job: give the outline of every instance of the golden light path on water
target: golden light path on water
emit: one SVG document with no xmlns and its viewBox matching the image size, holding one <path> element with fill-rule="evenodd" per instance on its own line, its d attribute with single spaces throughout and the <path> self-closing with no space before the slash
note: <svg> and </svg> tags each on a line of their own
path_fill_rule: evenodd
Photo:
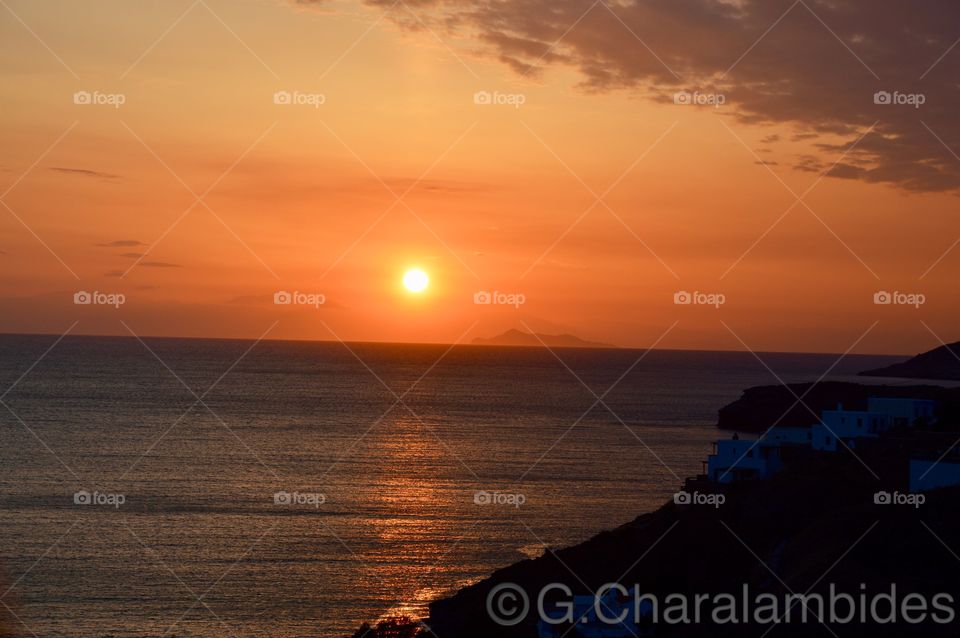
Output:
<svg viewBox="0 0 960 638">
<path fill-rule="evenodd" d="M 9 414 L 0 417 L 5 442 L 0 451 L 8 488 L 0 492 L 0 580 L 27 573 L 5 600 L 38 636 L 177 635 L 217 638 L 228 628 L 238 638 L 267 635 L 283 638 L 350 635 L 361 623 L 399 614 L 423 617 L 430 602 L 508 565 L 543 553 L 542 544 L 563 548 L 660 506 L 676 488 L 676 479 L 605 409 L 589 410 L 595 398 L 545 350 L 381 344 L 262 342 L 220 379 L 252 344 L 244 341 L 149 339 L 149 345 L 191 388 L 215 387 L 203 399 L 210 409 L 189 411 L 195 398 L 135 339 L 67 337 L 7 397 L 10 407 L 50 443 L 53 456 Z M 696 474 L 715 437 L 716 407 L 738 397 L 744 387 L 769 383 L 770 373 L 749 354 L 651 352 L 604 400 L 678 475 Z M 564 362 L 593 389 L 607 389 L 636 362 L 636 351 L 564 351 Z M 45 337 L 0 335 L 0 376 L 8 387 L 51 345 Z M 836 361 L 829 355 L 770 355 L 769 363 L 784 379 L 815 378 Z M 77 489 L 118 491 L 127 497 L 123 508 L 77 507 L 72 498 Z M 321 506 L 275 501 L 280 492 L 324 495 Z M 525 496 L 522 507 L 477 501 L 483 492 Z M 851 357 L 839 366 L 853 372 L 885 363 Z M 65 484 L 58 457 L 85 481 Z M 203 600 L 217 616 L 195 602 L 188 589 L 206 593 Z M 575 418 L 588 414 L 565 436 Z"/>
</svg>

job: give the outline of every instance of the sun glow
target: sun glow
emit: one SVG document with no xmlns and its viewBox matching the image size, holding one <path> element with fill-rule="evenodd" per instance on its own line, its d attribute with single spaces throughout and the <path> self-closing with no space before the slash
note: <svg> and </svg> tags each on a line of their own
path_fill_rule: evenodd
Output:
<svg viewBox="0 0 960 638">
<path fill-rule="evenodd" d="M 423 270 L 417 269 L 411 269 L 406 272 L 403 277 L 403 285 L 409 292 L 418 293 L 423 292 L 427 287 L 429 283 L 429 277 Z"/>
</svg>

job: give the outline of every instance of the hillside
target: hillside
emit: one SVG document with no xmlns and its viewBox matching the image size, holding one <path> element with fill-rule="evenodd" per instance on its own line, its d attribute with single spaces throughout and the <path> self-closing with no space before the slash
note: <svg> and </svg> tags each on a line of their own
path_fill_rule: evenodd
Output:
<svg viewBox="0 0 960 638">
<path fill-rule="evenodd" d="M 678 506 L 671 502 L 612 531 L 602 533 L 584 543 L 512 565 L 446 599 L 432 603 L 429 624 L 439 637 L 478 638 L 536 637 L 535 612 L 515 627 L 500 627 L 491 622 L 485 606 L 489 591 L 500 583 L 518 583 L 533 599 L 545 584 L 559 581 L 580 594 L 609 582 L 635 584 L 664 600 L 668 595 L 728 592 L 736 596 L 747 585 L 752 596 L 762 592 L 779 596 L 810 591 L 827 597 L 832 583 L 838 591 L 859 595 L 861 582 L 872 595 L 890 591 L 893 582 L 902 596 L 915 592 L 927 596 L 956 590 L 956 570 L 950 567 L 955 557 L 929 531 L 944 539 L 960 538 L 960 517 L 955 509 L 960 487 L 931 492 L 922 508 L 874 504 L 875 492 L 902 490 L 906 477 L 901 463 L 911 444 L 901 439 L 860 451 L 861 459 L 881 477 L 877 480 L 856 460 L 844 454 L 813 459 L 768 481 L 726 487 L 726 503 L 721 506 Z M 954 636 L 955 626 L 930 623 L 905 630 L 902 623 L 886 625 L 834 624 L 830 633 L 813 620 L 779 625 L 772 635 L 798 637 L 841 635 L 845 637 L 900 638 L 905 635 Z M 770 625 L 716 624 L 709 621 L 698 624 L 656 626 L 656 636 L 711 637 L 761 636 Z"/>
<path fill-rule="evenodd" d="M 914 378 L 923 379 L 960 380 L 960 341 L 950 344 L 944 345 L 924 353 L 919 354 L 904 362 L 891 365 L 883 368 L 861 372 L 860 376 Z"/>
</svg>

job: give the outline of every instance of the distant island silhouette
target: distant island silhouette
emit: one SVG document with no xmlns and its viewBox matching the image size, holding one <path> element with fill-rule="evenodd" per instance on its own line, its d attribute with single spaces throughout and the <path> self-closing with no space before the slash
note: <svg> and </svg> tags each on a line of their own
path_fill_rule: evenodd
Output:
<svg viewBox="0 0 960 638">
<path fill-rule="evenodd" d="M 617 348 L 618 346 L 606 343 L 587 341 L 573 335 L 568 334 L 552 335 L 536 333 L 530 333 L 515 329 L 511 329 L 499 335 L 488 338 L 476 338 L 471 341 L 472 345 L 499 346 L 539 347 L 545 346 L 553 348 Z"/>
<path fill-rule="evenodd" d="M 860 376 L 912 378 L 948 380 L 960 380 L 960 342 L 954 342 L 917 355 L 907 361 L 882 368 L 861 372 Z"/>
</svg>

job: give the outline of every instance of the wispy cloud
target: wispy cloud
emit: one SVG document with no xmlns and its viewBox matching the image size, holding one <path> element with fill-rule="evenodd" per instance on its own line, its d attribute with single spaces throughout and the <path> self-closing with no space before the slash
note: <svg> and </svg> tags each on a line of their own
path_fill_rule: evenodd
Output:
<svg viewBox="0 0 960 638">
<path fill-rule="evenodd" d="M 120 176 L 115 174 L 88 169 L 69 167 L 49 167 L 51 171 L 78 176 L 105 179 L 111 180 L 120 178 Z"/>
<path fill-rule="evenodd" d="M 124 240 L 117 240 L 95 244 L 95 246 L 112 248 L 125 247 L 146 246 L 146 243 L 136 240 L 126 239 Z"/>
</svg>

